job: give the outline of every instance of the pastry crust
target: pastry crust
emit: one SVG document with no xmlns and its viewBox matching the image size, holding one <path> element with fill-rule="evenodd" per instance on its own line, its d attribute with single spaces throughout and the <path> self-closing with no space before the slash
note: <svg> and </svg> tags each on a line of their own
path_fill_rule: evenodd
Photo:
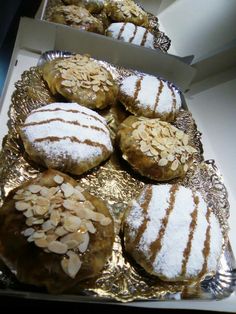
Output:
<svg viewBox="0 0 236 314">
<path fill-rule="evenodd" d="M 151 119 L 140 117 L 131 116 L 124 120 L 119 127 L 117 135 L 117 142 L 121 150 L 123 159 L 124 159 L 131 165 L 134 170 L 144 176 L 157 181 L 167 181 L 179 177 L 183 177 L 192 163 L 193 159 L 193 155 L 196 151 L 193 147 L 189 145 L 189 140 L 188 135 L 173 126 L 167 122 L 160 121 L 159 119 Z"/>
<path fill-rule="evenodd" d="M 112 218 L 106 205 L 102 200 L 82 190 L 73 178 L 54 170 L 49 170 L 28 181 L 12 191 L 6 199 L 0 211 L 0 253 L 6 264 L 16 270 L 17 277 L 21 282 L 41 287 L 46 287 L 50 293 L 60 293 L 71 288 L 81 281 L 98 275 L 111 255 L 114 238 L 114 227 Z M 79 244 L 66 239 L 77 235 L 88 240 Z M 80 226 L 68 225 L 71 215 L 81 222 Z M 22 210 L 22 202 L 26 207 L 31 203 L 33 216 L 29 219 L 29 210 Z M 90 219 L 80 207 L 89 208 L 88 214 L 92 211 L 95 218 Z M 51 221 L 55 221 L 50 230 L 46 229 Z M 77 204 L 69 210 L 67 204 Z M 76 193 L 69 196 L 71 188 Z M 63 246 L 67 246 L 66 251 L 60 251 Z M 37 205 L 40 200 L 41 204 L 44 199 L 44 206 Z M 47 242 L 47 247 L 42 243 L 45 238 Z M 37 219 L 45 222 L 36 224 Z M 56 249 L 54 241 L 60 244 Z M 37 236 L 41 233 L 41 238 L 41 242 Z M 52 209 L 53 204 L 57 204 L 56 208 Z M 30 219 L 35 221 L 31 226 Z M 87 231 L 86 222 L 90 226 Z M 53 188 L 56 193 L 52 195 Z M 46 192 L 51 194 L 44 196 Z M 60 217 L 56 221 L 54 217 Z"/>
<path fill-rule="evenodd" d="M 104 1 L 102 0 L 63 0 L 64 3 L 68 5 L 75 5 L 85 7 L 89 12 L 93 14 L 97 14 L 101 12 L 103 10 L 104 6 Z"/>
<path fill-rule="evenodd" d="M 86 107 L 93 109 L 103 109 L 108 106 L 116 103 L 118 91 L 118 85 L 113 79 L 111 73 L 102 66 L 96 61 L 91 59 L 89 56 L 77 54 L 68 58 L 61 58 L 55 59 L 44 64 L 42 68 L 44 81 L 46 81 L 50 90 L 54 95 L 58 93 L 64 97 L 69 101 L 76 102 Z"/>
<path fill-rule="evenodd" d="M 137 116 L 143 116 L 149 118 L 160 118 L 161 120 L 170 122 L 174 120 L 181 107 L 182 103 L 179 90 L 171 83 L 160 78 L 155 77 L 150 75 L 145 75 L 139 76 L 135 75 L 131 75 L 131 76 L 124 78 L 121 83 L 118 97 L 119 101 L 123 104 L 128 111 Z"/>
<path fill-rule="evenodd" d="M 139 197 L 131 202 L 126 211 L 123 222 L 124 242 L 126 251 L 150 274 L 156 276 L 165 281 L 193 281 L 200 280 L 207 274 L 214 274 L 217 269 L 218 262 L 222 252 L 223 242 L 223 237 L 219 222 L 214 214 L 204 201 L 200 193 L 193 191 L 178 184 L 171 185 L 167 184 L 163 185 L 148 185 L 144 188 Z"/>
<path fill-rule="evenodd" d="M 148 27 L 148 17 L 147 13 L 140 8 L 134 1 L 130 0 L 111 0 L 113 1 L 108 1 L 105 7 L 107 14 L 111 19 L 112 21 L 121 22 L 129 22 L 134 24 L 138 26 L 141 26 Z"/>
<path fill-rule="evenodd" d="M 56 169 L 78 175 L 83 173 L 98 165 L 109 157 L 113 150 L 109 131 L 105 119 L 95 112 L 75 103 L 54 103 L 42 107 L 32 111 L 19 130 L 25 149 L 31 160 L 44 167 Z"/>
<path fill-rule="evenodd" d="M 93 16 L 91 14 L 88 10 L 82 7 L 79 7 L 75 5 L 70 5 L 66 6 L 58 6 L 54 8 L 49 18 L 49 21 L 53 22 L 67 25 L 72 27 L 75 28 L 83 30 L 100 34 L 104 34 L 104 29 L 103 25 L 100 20 L 97 19 Z"/>
<path fill-rule="evenodd" d="M 141 46 L 148 48 L 155 49 L 154 44 L 155 44 L 155 40 L 153 34 L 151 34 L 148 30 L 143 27 L 134 25 L 133 23 L 126 23 L 122 22 L 120 23 L 112 23 L 108 28 L 106 31 L 106 35 L 115 39 L 117 39 L 122 41 L 131 43 L 136 45 Z"/>
</svg>

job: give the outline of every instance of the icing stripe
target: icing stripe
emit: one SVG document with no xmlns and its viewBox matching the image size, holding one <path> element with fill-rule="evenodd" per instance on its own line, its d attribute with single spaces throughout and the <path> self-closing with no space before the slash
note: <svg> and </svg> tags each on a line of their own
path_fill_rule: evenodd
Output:
<svg viewBox="0 0 236 314">
<path fill-rule="evenodd" d="M 183 253 L 182 267 L 181 276 L 185 276 L 186 274 L 187 269 L 187 265 L 190 255 L 194 233 L 195 230 L 197 225 L 197 220 L 198 210 L 199 200 L 198 196 L 194 195 L 194 191 L 192 194 L 195 206 L 195 207 L 191 215 L 192 220 L 190 224 L 190 231 L 188 240 L 187 245 Z"/>
<path fill-rule="evenodd" d="M 170 190 L 170 194 L 169 207 L 167 208 L 165 217 L 162 220 L 161 226 L 162 224 L 162 226 L 160 230 L 156 241 L 153 242 L 150 247 L 151 256 L 150 260 L 152 264 L 155 261 L 156 257 L 160 251 L 162 247 L 162 240 L 164 236 L 165 232 L 169 219 L 170 215 L 174 208 L 175 202 L 175 197 L 177 192 L 179 188 L 179 185 L 173 185 Z"/>
<path fill-rule="evenodd" d="M 134 246 L 135 246 L 139 243 L 143 233 L 145 230 L 147 226 L 148 218 L 148 214 L 147 210 L 151 200 L 153 191 L 151 185 L 148 185 L 146 189 L 143 203 L 140 205 L 144 212 L 144 218 L 142 223 L 138 229 L 136 238 L 135 238 L 134 242 Z"/>
<path fill-rule="evenodd" d="M 44 120 L 39 122 L 35 122 L 27 123 L 24 124 L 24 128 L 26 127 L 40 125 L 47 124 L 49 123 L 58 121 L 67 124 L 71 124 L 86 128 L 94 129 L 94 130 L 103 132 L 103 133 L 107 134 L 107 133 L 104 129 L 97 127 L 93 125 L 85 125 L 78 123 L 80 122 L 74 121 L 67 121 L 63 119 L 59 118 L 54 118 L 52 119 Z"/>
<path fill-rule="evenodd" d="M 134 92 L 134 102 L 137 100 L 138 96 L 139 93 L 142 87 L 141 86 L 141 82 L 142 84 L 143 77 L 142 77 L 137 80 Z"/>
<path fill-rule="evenodd" d="M 162 92 L 164 85 L 162 80 L 159 80 L 159 84 L 160 82 L 159 86 L 155 101 L 155 103 L 153 109 L 153 116 L 155 116 L 156 110 L 159 103 L 159 98 Z"/>
<path fill-rule="evenodd" d="M 129 41 L 131 44 L 134 39 L 136 35 L 138 28 L 135 24 L 135 28 L 133 34 L 133 35 L 129 40 Z"/>
<path fill-rule="evenodd" d="M 122 33 L 123 33 L 127 23 L 124 23 L 121 28 L 117 37 L 117 39 L 120 39 L 122 35 Z"/>
</svg>

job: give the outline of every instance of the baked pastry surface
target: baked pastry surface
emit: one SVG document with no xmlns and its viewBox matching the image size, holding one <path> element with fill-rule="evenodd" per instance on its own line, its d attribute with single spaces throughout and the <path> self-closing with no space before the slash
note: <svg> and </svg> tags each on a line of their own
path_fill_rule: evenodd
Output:
<svg viewBox="0 0 236 314">
<path fill-rule="evenodd" d="M 140 46 L 142 46 L 148 48 L 155 49 L 154 44 L 154 36 L 148 30 L 143 27 L 134 25 L 135 24 L 122 22 L 120 23 L 112 23 L 108 28 L 106 32 L 106 35 L 110 37 L 134 44 Z"/>
<path fill-rule="evenodd" d="M 91 59 L 89 56 L 77 54 L 68 58 L 62 58 L 55 59 L 44 64 L 42 68 L 44 81 L 46 81 L 51 91 L 54 95 L 58 93 L 64 97 L 69 101 L 76 102 L 92 109 L 102 109 L 116 102 L 118 91 L 117 83 L 113 79 L 111 73 L 102 66 L 96 61 Z"/>
<path fill-rule="evenodd" d="M 103 10 L 104 6 L 104 0 L 63 0 L 64 3 L 68 5 L 75 5 L 85 7 L 90 13 L 97 14 L 101 12 Z"/>
<path fill-rule="evenodd" d="M 97 19 L 93 16 L 91 14 L 88 10 L 83 7 L 75 6 L 77 5 L 71 5 L 65 6 L 61 5 L 63 6 L 58 6 L 54 8 L 49 18 L 49 21 L 57 23 L 63 24 L 79 29 L 96 33 L 100 34 L 104 34 L 104 29 L 103 25 L 100 20 Z"/>
<path fill-rule="evenodd" d="M 162 79 L 149 75 L 145 75 L 139 76 L 135 75 L 131 75 L 131 76 L 124 78 L 121 84 L 118 98 L 126 108 L 130 112 L 138 116 L 144 116 L 150 118 L 159 118 L 165 121 L 173 121 L 175 117 L 181 106 L 181 100 L 180 93 L 175 86 L 171 83 Z"/>
<path fill-rule="evenodd" d="M 110 156 L 113 150 L 109 131 L 107 127 L 105 119 L 95 112 L 89 109 L 74 103 L 52 103 L 32 111 L 19 130 L 25 149 L 30 158 L 37 163 L 48 168 L 56 169 L 77 175 L 81 174 L 98 165 Z"/>
<path fill-rule="evenodd" d="M 182 186 L 177 184 L 173 185 L 166 184 L 164 185 L 148 185 L 144 189 L 137 200 L 133 200 L 126 211 L 123 227 L 125 242 L 125 248 L 138 264 L 140 264 L 148 273 L 159 277 L 160 279 L 170 281 L 189 281 L 201 279 L 207 274 L 216 272 L 219 259 L 222 252 L 223 238 L 219 222 L 212 210 L 207 206 L 200 194 Z"/>
<path fill-rule="evenodd" d="M 134 1 L 130 0 L 111 0 L 113 1 L 108 1 L 105 7 L 106 12 L 109 17 L 114 21 L 119 22 L 129 22 L 139 26 L 142 26 L 147 27 L 148 25 L 148 17 L 147 13 L 140 8 Z"/>
<path fill-rule="evenodd" d="M 167 122 L 161 121 L 158 119 L 151 119 L 140 117 L 130 116 L 123 121 L 119 127 L 117 135 L 117 142 L 122 152 L 122 156 L 132 167 L 135 171 L 148 178 L 159 181 L 167 181 L 179 177 L 183 177 L 192 163 L 193 155 L 196 151 L 189 143 L 189 136 Z"/>
<path fill-rule="evenodd" d="M 24 283 L 46 287 L 49 292 L 60 293 L 74 286 L 81 281 L 98 275 L 104 266 L 111 254 L 114 237 L 114 229 L 113 220 L 105 203 L 82 189 L 75 180 L 64 174 L 54 170 L 49 170 L 32 179 L 10 192 L 3 205 L 0 212 L 0 253 L 6 264 L 16 270 L 17 278 Z"/>
</svg>

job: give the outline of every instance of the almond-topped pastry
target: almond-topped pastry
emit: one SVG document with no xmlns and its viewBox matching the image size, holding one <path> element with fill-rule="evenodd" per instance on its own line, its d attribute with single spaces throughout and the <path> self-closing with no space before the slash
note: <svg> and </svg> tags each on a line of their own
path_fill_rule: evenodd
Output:
<svg viewBox="0 0 236 314">
<path fill-rule="evenodd" d="M 103 10 L 104 6 L 104 0 L 63 0 L 64 3 L 70 5 L 76 5 L 81 7 L 81 6 L 86 8 L 89 12 L 93 14 L 97 14 L 101 12 Z"/>
<path fill-rule="evenodd" d="M 189 136 L 169 123 L 155 119 L 151 119 L 140 117 L 130 116 L 121 123 L 117 135 L 117 141 L 122 153 L 122 157 L 130 164 L 135 171 L 146 177 L 159 181 L 167 181 L 179 177 L 183 177 L 193 162 L 193 156 L 196 151 L 196 149 L 189 144 Z"/>
<path fill-rule="evenodd" d="M 171 83 L 162 79 L 149 75 L 145 75 L 139 76 L 135 75 L 131 75 L 131 76 L 124 78 L 121 84 L 119 94 L 119 99 L 126 109 L 135 115 L 139 116 L 143 116 L 151 118 L 159 118 L 165 121 L 173 121 L 180 108 L 182 103 L 180 93 L 176 87 Z"/>
<path fill-rule="evenodd" d="M 66 98 L 69 101 L 75 102 L 92 109 L 102 109 L 117 102 L 116 101 L 118 92 L 118 85 L 113 79 L 111 73 L 102 66 L 96 60 L 92 60 L 89 56 L 76 54 L 68 58 L 59 58 L 45 63 L 42 69 L 44 79 L 47 83 L 49 88 L 54 95 L 59 94 Z"/>
<path fill-rule="evenodd" d="M 103 201 L 83 190 L 73 178 L 54 170 L 49 170 L 28 181 L 11 192 L 5 201 L 0 212 L 0 252 L 1 256 L 8 266 L 16 270 L 17 278 L 22 282 L 33 285 L 46 287 L 49 292 L 58 293 L 65 291 L 85 279 L 97 276 L 104 266 L 111 254 L 114 237 L 114 229 L 113 220 L 106 205 Z"/>
<path fill-rule="evenodd" d="M 50 16 L 49 17 L 49 21 L 53 22 L 67 25 L 72 27 L 75 28 L 100 34 L 104 34 L 104 29 L 103 25 L 100 20 L 97 19 L 93 16 L 91 14 L 87 9 L 73 5 L 64 6 L 62 5 L 63 6 L 58 6 L 54 8 Z"/>
<path fill-rule="evenodd" d="M 19 131 L 26 151 L 30 159 L 43 166 L 71 173 L 77 175 L 81 174 L 98 165 L 109 157 L 113 150 L 109 131 L 105 119 L 95 112 L 89 109 L 74 103 L 54 103 L 44 106 L 32 111 L 26 119 Z"/>
<path fill-rule="evenodd" d="M 126 23 L 123 22 L 119 23 L 112 23 L 108 28 L 106 32 L 106 35 L 113 38 L 126 42 L 141 46 L 148 48 L 155 49 L 155 39 L 152 33 L 151 33 L 146 29 L 143 27 L 134 25 L 133 23 Z"/>
<path fill-rule="evenodd" d="M 136 25 L 145 27 L 148 26 L 148 17 L 147 13 L 140 8 L 134 1 L 130 0 L 111 0 L 106 3 L 105 9 L 107 14 L 111 19 L 112 20 L 118 22 L 130 22 Z"/>
<path fill-rule="evenodd" d="M 131 202 L 126 212 L 123 226 L 125 241 L 125 249 L 134 259 L 138 263 L 150 274 L 157 276 L 162 280 L 173 281 L 187 281 L 200 280 L 207 274 L 213 274 L 216 272 L 219 259 L 222 252 L 223 242 L 223 237 L 219 222 L 211 208 L 207 206 L 200 193 L 193 191 L 178 184 L 171 185 L 166 184 L 164 185 L 149 185 L 144 188 L 139 197 Z"/>
</svg>

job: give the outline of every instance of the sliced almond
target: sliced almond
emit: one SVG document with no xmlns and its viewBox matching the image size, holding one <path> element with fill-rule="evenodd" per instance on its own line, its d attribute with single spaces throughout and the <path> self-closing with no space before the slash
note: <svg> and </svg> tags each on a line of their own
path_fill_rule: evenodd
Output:
<svg viewBox="0 0 236 314">
<path fill-rule="evenodd" d="M 75 278 L 75 277 L 79 271 L 80 267 L 81 269 L 81 264 L 82 264 L 80 260 L 78 255 L 72 252 L 74 254 L 70 254 L 69 260 L 68 263 L 68 274 L 71 278 Z"/>
<path fill-rule="evenodd" d="M 175 159 L 171 166 L 171 170 L 175 171 L 178 167 L 179 166 L 179 162 L 176 158 L 176 161 Z"/>
<path fill-rule="evenodd" d="M 63 226 L 65 229 L 66 230 L 70 232 L 74 232 L 78 230 L 80 227 L 81 223 L 81 219 L 79 217 L 72 215 L 70 215 L 64 218 L 64 222 Z"/>
<path fill-rule="evenodd" d="M 54 176 L 53 180 L 58 184 L 62 184 L 64 180 L 65 179 L 61 176 L 59 175 L 55 175 L 57 176 Z"/>
<path fill-rule="evenodd" d="M 67 231 L 61 226 L 59 227 L 57 227 L 55 231 L 55 234 L 61 237 L 62 236 L 66 235 L 68 232 L 69 231 Z"/>
<path fill-rule="evenodd" d="M 28 188 L 29 191 L 34 194 L 39 193 L 42 187 L 43 186 L 37 185 L 29 185 Z"/>
<path fill-rule="evenodd" d="M 106 226 L 110 224 L 111 223 L 111 219 L 108 217 L 103 217 L 105 218 L 101 219 L 100 223 L 102 226 Z"/>
<path fill-rule="evenodd" d="M 87 250 L 89 242 L 89 236 L 88 232 L 87 232 L 83 234 L 83 241 L 78 247 L 80 252 L 83 253 Z"/>
<path fill-rule="evenodd" d="M 168 164 L 168 160 L 166 158 L 162 158 L 158 161 L 158 165 L 161 166 L 166 166 Z"/>
<path fill-rule="evenodd" d="M 48 250 L 54 253 L 60 254 L 64 254 L 66 253 L 68 249 L 67 245 L 58 241 L 53 241 L 48 244 Z"/>
<path fill-rule="evenodd" d="M 46 238 L 41 238 L 39 239 L 35 239 L 34 244 L 35 242 L 35 245 L 41 248 L 47 248 L 48 246 L 48 240 L 47 242 Z"/>
<path fill-rule="evenodd" d="M 71 184 L 67 183 L 63 183 L 61 186 L 61 189 L 64 193 L 65 198 L 67 198 L 71 196 L 74 192 L 74 188 Z"/>
<path fill-rule="evenodd" d="M 28 203 L 21 201 L 17 201 L 15 204 L 15 208 L 19 211 L 23 211 L 27 210 L 30 206 L 30 203 Z"/>
<path fill-rule="evenodd" d="M 32 235 L 35 231 L 33 228 L 29 228 L 25 229 L 22 233 L 23 235 L 27 237 Z"/>
<path fill-rule="evenodd" d="M 54 209 L 51 213 L 50 218 L 50 222 L 51 220 L 52 225 L 56 227 L 59 223 L 60 221 L 60 215 L 59 211 L 55 210 Z"/>
</svg>

